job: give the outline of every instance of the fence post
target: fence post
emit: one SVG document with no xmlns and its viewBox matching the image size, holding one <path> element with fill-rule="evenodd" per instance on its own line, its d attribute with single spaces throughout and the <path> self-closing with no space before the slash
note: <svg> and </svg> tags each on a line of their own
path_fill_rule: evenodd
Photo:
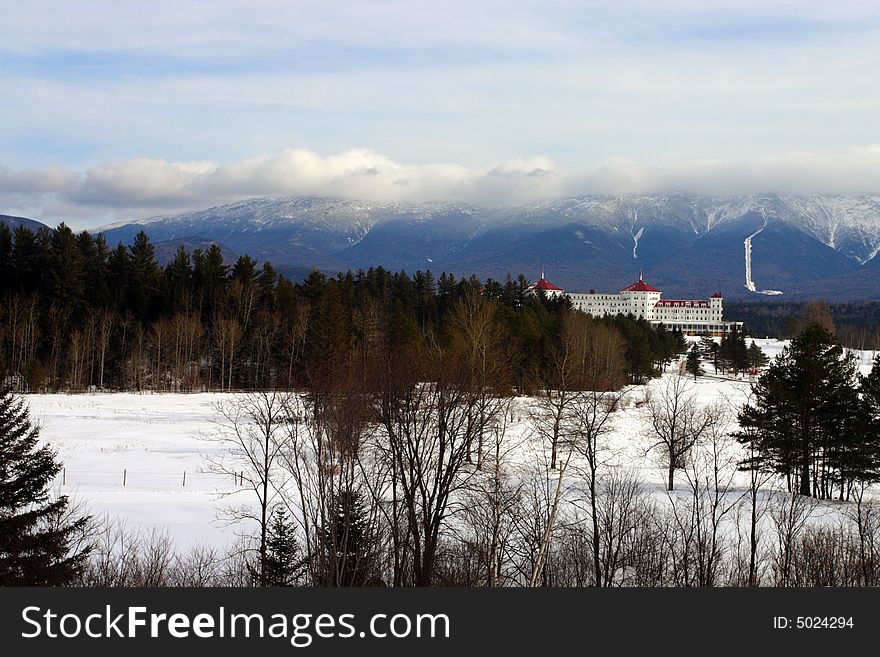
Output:
<svg viewBox="0 0 880 657">
<path fill-rule="evenodd" d="M 124 469 L 123 474 L 123 484 L 124 488 L 126 486 L 127 478 L 127 469 Z"/>
<path fill-rule="evenodd" d="M 62 477 L 62 485 L 66 485 L 66 468 L 67 467 L 63 468 Z"/>
<path fill-rule="evenodd" d="M 184 488 L 186 484 L 186 472 L 184 469 L 183 474 L 183 480 L 182 484 Z"/>
</svg>

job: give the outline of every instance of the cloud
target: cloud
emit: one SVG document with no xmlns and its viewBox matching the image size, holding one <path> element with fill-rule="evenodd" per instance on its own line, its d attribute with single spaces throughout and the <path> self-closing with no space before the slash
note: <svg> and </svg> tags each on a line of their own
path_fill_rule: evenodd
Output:
<svg viewBox="0 0 880 657">
<path fill-rule="evenodd" d="M 339 153 L 351 145 L 364 145 L 399 162 L 454 162 L 478 169 L 494 160 L 513 160 L 525 154 L 545 154 L 568 169 L 594 167 L 623 154 L 641 162 L 683 162 L 709 158 L 747 160 L 763 152 L 832 152 L 874 139 L 879 98 L 875 72 L 880 66 L 880 4 L 854 1 L 650 0 L 607 1 L 448 0 L 439 4 L 398 0 L 281 1 L 169 0 L 73 3 L 60 0 L 5 2 L 0 23 L 0 86 L 9 91 L 0 105 L 0 154 L 18 167 L 37 167 L 47 161 L 78 171 L 97 164 L 146 157 L 152 160 L 242 162 L 252 153 L 272 153 L 290 143 L 321 153 Z M 418 181 L 402 176 L 395 186 L 412 188 Z"/>
<path fill-rule="evenodd" d="M 15 194 L 25 196 L 61 192 L 74 189 L 77 179 L 77 174 L 55 166 L 19 171 L 14 171 L 0 165 L 0 194 Z"/>
<path fill-rule="evenodd" d="M 63 219 L 80 228 L 110 221 L 203 208 L 247 198 L 266 196 L 327 196 L 376 201 L 465 201 L 487 206 L 517 205 L 541 199 L 586 194 L 617 194 L 681 192 L 724 195 L 752 194 L 770 192 L 792 194 L 875 194 L 880 187 L 880 145 L 872 145 L 832 154 L 792 153 L 740 161 L 696 161 L 660 166 L 617 157 L 589 170 L 564 169 L 546 156 L 504 160 L 480 168 L 451 163 L 423 164 L 401 163 L 368 149 L 352 149 L 324 156 L 307 149 L 291 149 L 230 162 L 173 162 L 142 158 L 105 164 L 77 172 L 54 167 L 16 171 L 0 166 L 0 211 L 22 214 L 54 224 Z"/>
</svg>

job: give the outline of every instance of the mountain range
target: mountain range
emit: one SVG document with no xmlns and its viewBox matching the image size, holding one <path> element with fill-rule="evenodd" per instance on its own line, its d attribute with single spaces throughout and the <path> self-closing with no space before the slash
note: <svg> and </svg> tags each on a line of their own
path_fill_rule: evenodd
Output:
<svg viewBox="0 0 880 657">
<path fill-rule="evenodd" d="M 96 228 L 111 244 L 128 243 L 143 229 L 156 244 L 159 258 L 167 262 L 176 247 L 201 248 L 216 242 L 229 260 L 243 253 L 261 261 L 267 260 L 297 279 L 315 268 L 330 273 L 381 265 L 390 270 L 427 270 L 500 279 L 521 274 L 534 281 L 543 270 L 549 280 L 570 291 L 616 291 L 634 281 L 642 270 L 647 281 L 662 290 L 666 298 L 701 298 L 718 291 L 730 299 L 799 300 L 821 298 L 837 301 L 880 299 L 880 195 L 846 196 L 713 196 L 678 194 L 585 196 L 538 202 L 527 205 L 489 208 L 463 203 L 388 203 L 313 197 L 274 197 L 247 200 L 195 212 L 128 221 Z M 26 220 L 7 217 L 6 223 Z"/>
<path fill-rule="evenodd" d="M 571 291 L 616 291 L 634 280 L 640 271 L 668 297 L 702 297 L 717 291 L 730 298 L 789 299 L 827 298 L 837 300 L 880 299 L 880 196 L 788 196 L 772 195 L 725 197 L 678 194 L 656 195 L 586 196 L 539 202 L 524 206 L 488 208 L 462 203 L 385 203 L 309 197 L 253 199 L 191 213 L 119 223 L 97 229 L 112 243 L 127 242 L 142 229 L 156 242 L 216 242 L 231 254 L 246 253 L 259 260 L 267 260 L 297 277 L 315 268 L 331 273 L 379 265 L 392 270 L 433 270 L 500 279 L 522 273 L 534 280 L 543 270 L 549 280 Z"/>
</svg>

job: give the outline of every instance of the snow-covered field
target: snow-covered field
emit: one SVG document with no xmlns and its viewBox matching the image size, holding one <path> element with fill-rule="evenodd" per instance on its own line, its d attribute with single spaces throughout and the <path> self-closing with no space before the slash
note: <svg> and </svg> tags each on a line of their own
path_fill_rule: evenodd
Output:
<svg viewBox="0 0 880 657">
<path fill-rule="evenodd" d="M 217 494 L 234 488 L 233 480 L 207 473 L 206 455 L 219 447 L 202 439 L 215 428 L 216 404 L 229 395 L 217 394 L 118 394 L 80 395 L 27 395 L 32 415 L 42 426 L 42 438 L 57 448 L 66 470 L 55 482 L 60 491 L 86 503 L 91 512 L 125 520 L 130 528 L 166 528 L 181 547 L 203 542 L 223 545 L 235 539 L 235 531 L 217 519 L 219 510 L 229 502 Z M 647 450 L 651 443 L 648 431 L 646 409 L 638 405 L 647 393 L 656 395 L 665 384 L 671 374 L 630 391 L 627 407 L 614 415 L 612 432 L 605 438 L 605 446 L 618 462 L 637 470 L 647 486 L 663 497 L 664 469 L 655 455 Z M 701 403 L 726 405 L 734 414 L 748 396 L 750 384 L 747 377 L 739 380 L 705 375 L 691 384 Z M 514 415 L 518 421 L 510 428 L 514 437 L 528 433 L 524 409 L 530 400 L 520 399 Z M 755 340 L 771 358 L 781 351 L 784 343 L 774 340 Z M 869 371 L 873 353 L 860 353 L 862 372 Z"/>
<path fill-rule="evenodd" d="M 174 538 L 183 546 L 200 542 L 223 543 L 235 537 L 223 524 L 215 521 L 219 502 L 216 492 L 232 490 L 234 482 L 206 472 L 205 455 L 218 446 L 201 438 L 213 429 L 216 416 L 214 404 L 223 399 L 223 394 L 139 394 L 119 393 L 87 395 L 28 395 L 27 399 L 34 419 L 42 426 L 41 437 L 57 449 L 66 471 L 56 480 L 56 486 L 67 495 L 87 503 L 92 513 L 127 519 L 129 528 L 167 527 Z"/>
</svg>

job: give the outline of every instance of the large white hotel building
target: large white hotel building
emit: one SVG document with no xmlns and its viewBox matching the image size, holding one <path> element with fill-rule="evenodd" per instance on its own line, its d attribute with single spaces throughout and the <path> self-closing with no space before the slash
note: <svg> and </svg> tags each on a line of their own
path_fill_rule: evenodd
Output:
<svg viewBox="0 0 880 657">
<path fill-rule="evenodd" d="M 720 336 L 731 331 L 734 326 L 738 329 L 742 328 L 743 322 L 723 321 L 723 297 L 717 292 L 707 299 L 693 300 L 675 300 L 661 299 L 661 292 L 646 282 L 640 272 L 639 280 L 615 294 L 594 293 L 569 293 L 546 280 L 542 272 L 541 278 L 530 286 L 529 290 L 535 292 L 542 290 L 547 296 L 559 296 L 565 294 L 570 298 L 574 308 L 595 317 L 623 314 L 645 319 L 655 325 L 662 323 L 668 330 L 678 330 L 689 335 L 705 335 Z"/>
</svg>

